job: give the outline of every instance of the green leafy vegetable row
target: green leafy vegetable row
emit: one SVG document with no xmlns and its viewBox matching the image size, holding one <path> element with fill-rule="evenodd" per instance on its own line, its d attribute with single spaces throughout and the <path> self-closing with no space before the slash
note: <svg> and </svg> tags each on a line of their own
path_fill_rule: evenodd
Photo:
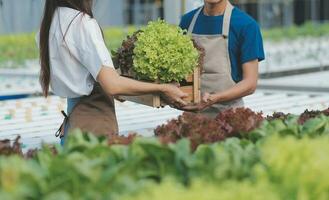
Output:
<svg viewBox="0 0 329 200">
<path fill-rule="evenodd" d="M 308 22 L 301 26 L 296 26 L 296 25 L 288 27 L 280 28 L 275 28 L 263 31 L 263 35 L 266 40 L 278 41 L 284 39 L 295 39 L 301 37 L 317 37 L 328 36 L 329 30 L 329 23 L 323 23 L 323 24 L 311 22 Z"/>
<path fill-rule="evenodd" d="M 0 36 L 0 67 L 20 67 L 25 60 L 34 59 L 38 58 L 38 52 L 37 48 L 35 44 L 35 33 L 29 33 L 27 34 L 5 35 Z M 307 36 L 316 37 L 324 36 L 328 35 L 329 31 L 329 23 L 319 24 L 307 23 L 302 26 L 295 26 L 284 28 L 278 28 L 267 30 L 263 30 L 263 35 L 266 40 L 272 40 L 276 41 L 281 40 L 286 38 L 290 39 L 294 39 L 298 37 L 303 37 Z M 109 28 L 104 30 L 106 43 L 108 47 L 112 50 L 116 50 L 121 45 L 122 41 L 128 34 L 131 34 L 137 29 L 133 27 L 127 28 Z"/>
<path fill-rule="evenodd" d="M 248 176 L 248 167 L 243 164 L 248 162 L 250 166 L 254 165 L 257 159 L 257 150 L 254 144 L 233 139 L 221 145 L 217 145 L 200 147 L 196 152 L 192 154 L 188 140 L 182 140 L 175 144 L 165 146 L 153 139 L 139 139 L 129 146 L 108 146 L 106 142 L 99 142 L 96 138 L 76 133 L 69 141 L 68 145 L 63 149 L 58 148 L 58 154 L 54 155 L 52 150 L 46 148 L 40 151 L 34 159 L 25 160 L 18 156 L 4 157 L 0 158 L 0 199 L 107 199 L 118 199 L 121 195 L 139 193 L 145 186 L 160 182 L 167 177 L 173 177 L 178 184 L 189 185 L 194 178 L 203 178 L 207 180 L 225 180 L 229 178 L 241 179 Z"/>
<path fill-rule="evenodd" d="M 35 39 L 35 33 L 30 33 L 26 34 L 2 35 L 0 37 L 0 67 L 21 67 L 25 61 L 38 58 L 38 51 Z M 105 40 L 108 48 L 113 50 L 118 48 L 121 44 L 122 40 L 129 34 L 133 33 L 137 29 L 134 27 L 129 27 L 125 28 L 113 28 L 105 29 L 104 32 Z"/>
<path fill-rule="evenodd" d="M 288 115 L 283 119 L 277 119 L 265 120 L 259 128 L 245 133 L 237 138 L 230 138 L 223 141 L 211 144 L 201 144 L 193 151 L 190 144 L 191 138 L 183 138 L 165 145 L 155 138 L 135 138 L 130 144 L 130 138 L 113 137 L 114 140 L 119 140 L 128 145 L 117 145 L 112 141 L 108 141 L 78 132 L 71 134 L 65 147 L 59 147 L 53 148 L 45 147 L 39 151 L 31 151 L 32 159 L 25 159 L 19 155 L 0 156 L 0 199 L 127 199 L 148 199 L 161 200 L 165 198 L 176 199 L 261 199 L 329 199 L 329 174 L 327 170 L 329 166 L 329 118 L 323 115 L 328 111 L 323 111 L 300 124 L 301 116 Z M 228 122 L 234 127 L 233 118 L 240 121 L 240 117 L 227 113 L 218 117 Z M 240 116 L 259 117 L 246 111 Z"/>
<path fill-rule="evenodd" d="M 242 163 L 248 171 L 249 177 L 242 180 L 230 179 L 225 179 L 221 181 L 209 181 L 199 178 L 193 179 L 192 184 L 186 187 L 173 179 L 166 180 L 160 184 L 154 184 L 147 186 L 136 195 L 128 195 L 122 199 L 129 200 L 141 200 L 147 198 L 154 200 L 164 200 L 169 199 L 173 200 L 190 199 L 217 200 L 217 199 L 226 200 L 234 200 L 238 199 L 251 200 L 280 200 L 284 199 L 291 200 L 324 200 L 329 199 L 329 175 L 328 171 L 329 163 L 328 155 L 329 151 L 329 139 L 327 135 L 312 139 L 307 137 L 300 139 L 289 137 L 283 138 L 276 136 L 271 137 L 259 146 L 260 159 L 250 168 L 243 159 L 236 162 L 242 161 Z"/>
</svg>

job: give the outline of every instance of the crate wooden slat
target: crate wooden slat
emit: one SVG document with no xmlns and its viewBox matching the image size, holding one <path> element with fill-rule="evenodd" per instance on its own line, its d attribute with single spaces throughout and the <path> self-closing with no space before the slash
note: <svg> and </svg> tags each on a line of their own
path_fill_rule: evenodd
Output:
<svg viewBox="0 0 329 200">
<path fill-rule="evenodd" d="M 195 102 L 192 103 L 199 103 L 201 100 L 201 72 L 200 68 L 196 68 L 194 71 L 193 76 L 193 93 Z"/>
</svg>

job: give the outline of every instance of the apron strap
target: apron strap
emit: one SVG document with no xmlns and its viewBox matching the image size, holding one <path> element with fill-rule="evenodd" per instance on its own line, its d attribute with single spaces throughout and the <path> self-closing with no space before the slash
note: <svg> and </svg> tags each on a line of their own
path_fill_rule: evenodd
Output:
<svg viewBox="0 0 329 200">
<path fill-rule="evenodd" d="M 223 23 L 222 35 L 226 38 L 228 38 L 230 29 L 230 24 L 232 12 L 234 8 L 234 7 L 228 0 L 227 3 L 226 9 L 224 14 Z"/>
<path fill-rule="evenodd" d="M 77 98 L 68 98 L 67 101 L 67 113 L 66 115 L 65 111 L 61 111 L 61 112 L 64 117 L 64 119 L 61 125 L 55 134 L 55 136 L 61 138 L 63 142 L 63 138 L 67 135 L 67 133 L 69 126 L 69 121 L 70 115 L 74 109 L 79 103 L 82 98 L 83 97 L 79 97 Z"/>
<path fill-rule="evenodd" d="M 203 5 L 202 7 L 200 7 L 194 16 L 192 20 L 188 30 L 188 34 L 192 34 L 196 23 L 198 17 L 203 9 Z"/>
<path fill-rule="evenodd" d="M 230 2 L 229 0 L 227 2 L 227 4 L 226 9 L 224 15 L 223 21 L 222 34 L 226 41 L 226 49 L 227 49 L 226 53 L 228 61 L 230 68 L 229 66 L 229 71 L 230 75 L 232 73 L 231 62 L 229 48 L 229 38 L 230 26 L 231 18 L 234 7 Z"/>
<path fill-rule="evenodd" d="M 232 12 L 234 8 L 234 7 L 228 0 L 227 3 L 226 9 L 224 15 L 223 21 L 222 34 L 224 37 L 228 38 L 230 29 L 230 24 Z M 192 20 L 188 29 L 188 34 L 192 34 L 198 17 L 203 9 L 203 5 L 202 7 L 200 7 L 194 16 Z"/>
</svg>

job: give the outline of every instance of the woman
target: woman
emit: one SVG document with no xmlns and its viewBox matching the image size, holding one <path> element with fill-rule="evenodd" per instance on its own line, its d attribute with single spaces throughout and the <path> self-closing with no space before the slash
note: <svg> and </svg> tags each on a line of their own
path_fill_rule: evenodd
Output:
<svg viewBox="0 0 329 200">
<path fill-rule="evenodd" d="M 110 54 L 104 43 L 102 31 L 93 16 L 92 10 L 93 0 L 46 0 L 44 14 L 38 39 L 38 43 L 40 48 L 40 61 L 41 65 L 40 80 L 44 96 L 48 96 L 50 85 L 54 94 L 68 99 L 68 107 L 67 112 L 69 116 L 65 118 L 64 122 L 59 131 L 63 145 L 66 133 L 69 129 L 78 128 L 99 135 L 105 135 L 118 132 L 117 123 L 115 113 L 113 97 L 119 95 L 141 95 L 149 93 L 161 93 L 173 102 L 177 102 L 184 105 L 183 99 L 187 95 L 174 85 L 164 84 L 160 85 L 140 82 L 119 76 L 114 69 Z"/>
</svg>

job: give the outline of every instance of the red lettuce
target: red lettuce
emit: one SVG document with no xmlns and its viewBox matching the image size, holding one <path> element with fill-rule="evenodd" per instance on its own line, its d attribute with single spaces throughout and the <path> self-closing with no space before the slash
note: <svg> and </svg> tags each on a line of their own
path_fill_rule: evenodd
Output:
<svg viewBox="0 0 329 200">
<path fill-rule="evenodd" d="M 173 143 L 183 138 L 188 138 L 191 142 L 192 149 L 196 149 L 197 146 L 201 144 L 213 143 L 217 141 L 221 141 L 225 139 L 228 132 L 231 132 L 230 127 L 226 126 L 226 124 L 219 122 L 211 118 L 209 118 L 200 114 L 188 113 L 184 113 L 176 119 L 170 121 L 166 124 L 159 126 L 155 131 L 155 135 L 159 138 L 161 142 L 166 143 Z"/>
<path fill-rule="evenodd" d="M 228 125 L 232 131 L 228 134 L 231 136 L 237 136 L 237 137 L 244 133 L 251 131 L 259 127 L 263 121 L 265 119 L 262 117 L 262 113 L 256 113 L 251 110 L 248 108 L 234 108 L 221 112 L 220 112 L 216 118 L 217 121 Z"/>
<path fill-rule="evenodd" d="M 21 143 L 19 142 L 20 140 L 20 136 L 18 136 L 11 145 L 11 141 L 7 139 L 5 140 L 1 140 L 0 143 L 0 155 L 6 156 L 15 155 L 23 155 L 23 153 L 21 147 Z"/>
<path fill-rule="evenodd" d="M 302 125 L 307 121 L 314 118 L 321 116 L 319 115 L 324 115 L 329 116 L 329 108 L 327 109 L 322 111 L 316 110 L 318 111 L 313 111 L 305 110 L 304 113 L 301 114 L 298 120 L 298 123 Z"/>
</svg>

